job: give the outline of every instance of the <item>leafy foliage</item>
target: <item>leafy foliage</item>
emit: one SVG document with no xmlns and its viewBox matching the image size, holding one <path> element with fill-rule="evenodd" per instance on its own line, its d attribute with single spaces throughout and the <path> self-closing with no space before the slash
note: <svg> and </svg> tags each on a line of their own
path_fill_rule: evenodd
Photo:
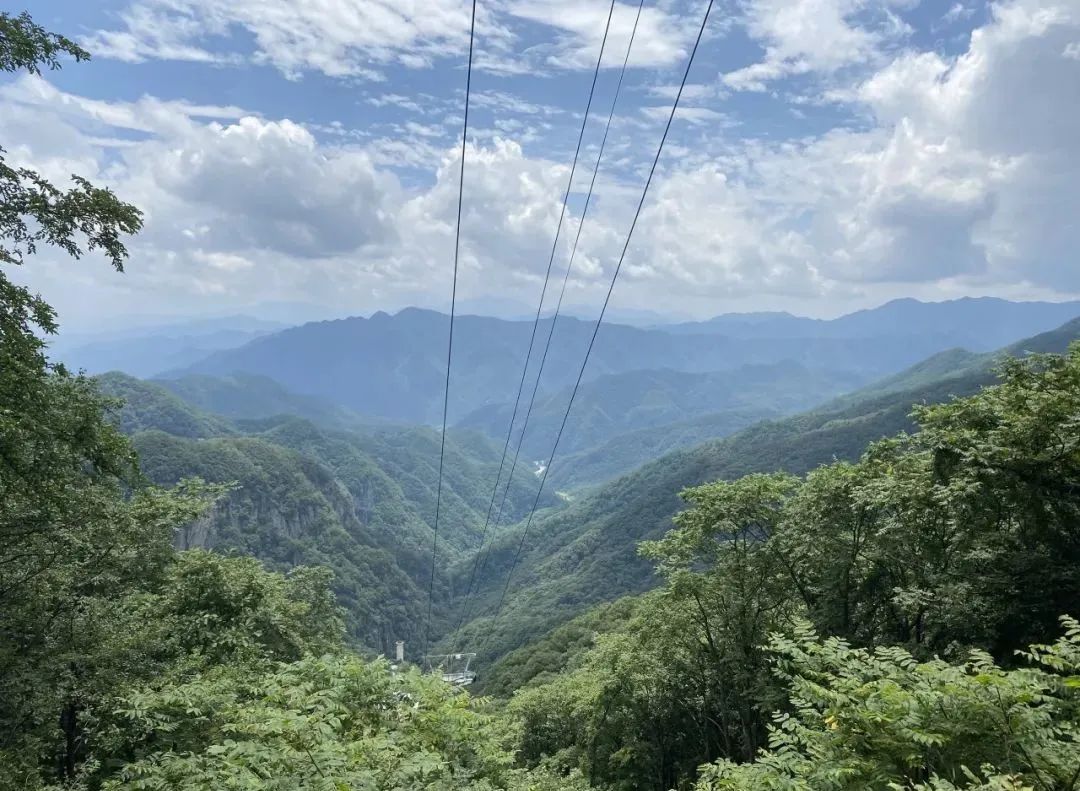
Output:
<svg viewBox="0 0 1080 791">
<path fill-rule="evenodd" d="M 58 55 L 63 52 L 79 61 L 89 60 L 90 54 L 65 36 L 47 31 L 33 21 L 30 15 L 24 12 L 17 17 L 5 12 L 0 14 L 0 70 L 11 72 L 24 70 L 39 75 L 42 67 L 52 70 L 62 67 Z"/>
<path fill-rule="evenodd" d="M 555 629 L 541 638 L 500 658 L 482 674 L 474 689 L 493 696 L 509 697 L 514 691 L 551 681 L 561 673 L 580 667 L 583 658 L 594 645 L 599 636 L 622 628 L 638 607 L 638 597 L 627 597 L 596 608 Z"/>
<path fill-rule="evenodd" d="M 74 258 L 80 258 L 85 250 L 101 249 L 116 269 L 122 270 L 127 253 L 121 236 L 137 232 L 141 227 L 141 213 L 131 205 L 123 203 L 108 189 L 95 187 L 81 177 L 72 176 L 75 187 L 65 191 L 56 187 L 36 172 L 27 168 L 13 168 L 5 162 L 0 147 L 0 241 L 0 264 L 21 264 L 26 256 L 35 253 L 39 243 L 55 246 Z M 89 54 L 68 38 L 44 30 L 25 12 L 17 17 L 0 11 L 0 70 L 11 72 L 24 70 L 39 74 L 42 67 L 55 70 L 61 67 L 60 54 L 66 54 L 78 61 L 89 59 Z M 34 304 L 39 310 L 42 303 L 23 289 L 15 287 L 0 274 L 5 305 Z M 45 330 L 49 324 L 37 323 Z"/>
<path fill-rule="evenodd" d="M 123 768 L 103 789 L 204 789 L 208 788 L 311 789 L 331 788 L 414 789 L 502 789 L 518 786 L 511 755 L 500 747 L 493 720 L 478 712 L 467 696 L 457 695 L 439 681 L 415 671 L 397 675 L 382 665 L 344 656 L 311 657 L 253 677 L 226 671 L 204 676 L 190 683 L 137 693 L 121 703 L 119 716 L 140 757 Z"/>
<path fill-rule="evenodd" d="M 703 775 L 701 788 L 870 789 L 981 787 L 1068 788 L 1080 778 L 1079 713 L 1074 695 L 1080 631 L 1068 620 L 1065 641 L 1029 650 L 1028 657 L 1061 675 L 1055 679 L 1030 669 L 1012 669 L 1016 651 L 1054 635 L 1058 616 L 1080 603 L 1077 496 L 1080 486 L 1080 343 L 1064 356 L 1035 355 L 1002 363 L 1000 383 L 966 398 L 915 409 L 919 431 L 874 443 L 859 461 L 827 464 L 800 478 L 787 473 L 755 474 L 687 489 L 682 495 L 690 504 L 663 538 L 640 545 L 664 581 L 661 589 L 641 599 L 624 625 L 599 638 L 567 674 L 517 693 L 510 709 L 522 724 L 521 755 L 528 763 L 556 760 L 600 784 L 622 789 L 665 789 L 690 783 L 699 764 L 721 760 Z M 814 628 L 830 636 L 819 643 Z M 779 676 L 771 672 L 780 653 Z"/>
<path fill-rule="evenodd" d="M 1066 791 L 1080 782 L 1080 622 L 1057 618 L 1080 603 L 1080 350 L 1002 361 L 1000 384 L 979 390 L 986 369 L 960 355 L 969 371 L 916 393 L 926 399 L 958 388 L 970 396 L 914 410 L 918 431 L 864 444 L 905 423 L 914 394 L 893 380 L 868 398 L 751 430 L 631 476 L 541 522 L 546 559 L 527 558 L 526 585 L 549 573 L 551 585 L 578 575 L 558 599 L 540 585 L 496 642 L 506 646 L 530 629 L 620 590 L 644 588 L 648 579 L 604 545 L 637 539 L 663 584 L 649 594 L 603 606 L 505 659 L 487 683 L 500 692 L 524 684 L 504 710 L 453 690 L 436 677 L 358 657 L 343 645 L 343 632 L 378 643 L 415 616 L 436 435 L 429 431 L 336 432 L 296 418 L 270 419 L 239 429 L 145 383 L 113 376 L 99 383 L 50 364 L 38 334 L 56 331 L 49 305 L 0 277 L 0 791 L 120 791 L 180 789 L 471 789 L 475 791 L 800 789 Z M 139 212 L 79 179 L 69 192 L 0 162 L 0 263 L 18 264 L 44 242 L 73 255 L 99 247 L 119 270 L 126 252 L 120 237 L 139 228 Z M 451 553 L 467 565 L 495 454 L 483 438 L 459 433 L 451 442 L 447 508 Z M 60 53 L 86 58 L 77 46 L 21 17 L 0 14 L 0 68 L 56 68 Z M 689 506 L 661 536 L 672 503 L 651 487 L 683 481 Z M 267 558 L 279 573 L 253 559 L 173 546 L 222 546 Z M 505 571 L 512 534 L 493 552 L 488 580 Z M 585 588 L 613 567 L 619 575 L 604 592 Z M 919 384 L 940 367 L 940 361 L 909 373 Z M 448 593 L 461 575 L 456 567 L 438 582 Z M 1052 345 L 1075 333 L 1075 325 L 1039 342 Z M 129 400 L 127 408 L 101 393 L 101 385 Z M 847 457 L 819 467 L 828 448 Z"/>
<path fill-rule="evenodd" d="M 791 788 L 943 791 L 947 789 L 1074 789 L 1080 772 L 1080 622 L 1063 617 L 1066 634 L 1053 645 L 1035 647 L 1027 654 L 1032 667 L 1004 671 L 984 652 L 974 652 L 964 664 L 952 665 L 938 659 L 920 663 L 901 648 L 855 649 L 836 637 L 820 641 L 808 627 L 797 629 L 792 637 L 775 636 L 770 643 L 776 669 L 790 690 L 790 710 L 775 715 L 767 748 L 753 763 L 738 765 L 726 760 L 703 768 L 697 791 L 725 791 Z"/>
</svg>

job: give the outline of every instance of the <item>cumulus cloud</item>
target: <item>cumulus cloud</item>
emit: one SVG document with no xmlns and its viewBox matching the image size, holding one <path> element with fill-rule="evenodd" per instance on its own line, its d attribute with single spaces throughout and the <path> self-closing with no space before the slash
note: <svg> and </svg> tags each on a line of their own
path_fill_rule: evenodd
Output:
<svg viewBox="0 0 1080 791">
<path fill-rule="evenodd" d="M 314 257 L 353 251 L 365 245 L 391 241 L 397 233 L 392 214 L 398 201 L 396 181 L 391 174 L 376 171 L 366 152 L 347 149 L 320 149 L 312 133 L 290 121 L 265 121 L 249 116 L 229 125 L 212 124 L 194 129 L 181 140 L 164 146 L 148 145 L 127 160 L 130 167 L 152 180 L 156 186 L 214 220 L 201 238 L 219 248 L 248 248 L 266 246 L 297 257 Z"/>
<path fill-rule="evenodd" d="M 232 121 L 207 120 L 233 115 L 232 109 L 154 102 L 91 103 L 62 92 L 37 77 L 27 77 L 0 89 L 14 111 L 0 122 L 2 138 L 28 141 L 8 151 L 16 162 L 40 168 L 61 182 L 73 171 L 109 186 L 145 210 L 146 227 L 131 245 L 132 265 L 121 289 L 177 304 L 194 299 L 282 299 L 302 294 L 313 301 L 373 310 L 381 299 L 427 302 L 440 293 L 441 277 L 449 273 L 460 163 L 458 149 L 442 150 L 433 184 L 406 193 L 391 169 L 379 166 L 367 149 L 321 142 L 307 129 L 289 120 L 269 120 L 241 112 Z M 469 145 L 462 250 L 463 292 L 491 293 L 504 287 L 531 289 L 543 270 L 558 219 L 568 165 L 525 156 L 518 142 L 498 138 L 483 146 Z M 48 264 L 25 270 L 48 292 L 63 288 L 64 271 Z M 149 136 L 111 142 L 88 134 L 104 117 L 113 132 L 148 131 Z M 583 257 L 578 270 L 589 273 L 588 258 Z M 51 129 L 50 135 L 30 134 L 33 129 Z M 569 219 L 563 246 L 575 227 Z"/>
<path fill-rule="evenodd" d="M 1058 288 L 1080 289 L 1080 267 L 1075 265 L 1076 209 L 1080 202 L 1078 142 L 1080 135 L 1080 63 L 1063 56 L 1063 50 L 1080 32 L 1080 4 L 1073 1 L 1053 3 L 1024 0 L 995 6 L 993 21 L 972 34 L 969 50 L 951 62 L 934 55 L 904 55 L 862 85 L 858 95 L 882 123 L 895 125 L 888 150 L 895 151 L 902 167 L 890 171 L 881 163 L 878 195 L 898 194 L 903 173 L 912 199 L 930 207 L 944 201 L 937 218 L 946 223 L 950 208 L 958 213 L 944 229 L 966 237 L 982 251 L 979 267 L 988 279 L 1028 277 Z"/>
<path fill-rule="evenodd" d="M 935 53 L 907 52 L 899 55 L 849 92 L 853 108 L 870 113 L 872 127 L 862 131 L 836 129 L 816 138 L 772 143 L 756 140 L 725 160 L 725 173 L 705 171 L 671 178 L 659 188 L 652 222 L 639 250 L 643 263 L 630 276 L 663 277 L 667 273 L 722 294 L 780 293 L 786 288 L 821 294 L 831 290 L 878 291 L 878 284 L 913 290 L 926 283 L 967 284 L 968 289 L 1025 286 L 1066 293 L 1080 292 L 1080 267 L 1075 260 L 1080 192 L 1080 64 L 1064 53 L 1080 31 L 1080 3 L 1019 0 L 994 6 L 991 22 L 973 33 L 968 50 L 952 60 Z"/>
</svg>

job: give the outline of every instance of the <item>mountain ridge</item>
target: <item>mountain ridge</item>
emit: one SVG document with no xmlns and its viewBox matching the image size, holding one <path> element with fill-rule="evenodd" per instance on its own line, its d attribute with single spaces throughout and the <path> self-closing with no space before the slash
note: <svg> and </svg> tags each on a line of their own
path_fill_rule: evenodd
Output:
<svg viewBox="0 0 1080 791">
<path fill-rule="evenodd" d="M 1058 326 L 1058 314 L 1080 315 L 1080 303 L 1019 303 L 975 300 L 944 303 L 896 302 L 831 321 L 791 318 L 799 327 L 836 326 L 849 328 L 831 334 L 801 329 L 779 338 L 761 334 L 772 319 L 752 322 L 756 333 L 745 337 L 665 327 L 649 329 L 606 323 L 598 336 L 584 381 L 636 370 L 667 368 L 681 372 L 700 373 L 732 370 L 746 364 L 767 364 L 790 360 L 818 370 L 841 370 L 861 374 L 865 381 L 886 376 L 957 344 L 979 351 Z M 218 351 L 167 375 L 171 377 L 194 373 L 226 376 L 243 373 L 270 377 L 294 392 L 327 399 L 363 415 L 392 420 L 433 424 L 440 421 L 448 316 L 428 309 L 410 308 L 397 312 L 308 323 L 257 338 L 240 347 Z M 477 409 L 503 404 L 513 400 L 532 323 L 464 314 L 457 319 L 451 378 L 451 422 L 456 422 Z M 569 317 L 559 317 L 539 393 L 550 394 L 571 385 L 595 323 Z M 904 311 L 946 316 L 936 323 L 919 322 Z M 551 319 L 540 323 L 539 337 L 546 338 Z M 865 325 L 878 322 L 878 331 Z"/>
</svg>

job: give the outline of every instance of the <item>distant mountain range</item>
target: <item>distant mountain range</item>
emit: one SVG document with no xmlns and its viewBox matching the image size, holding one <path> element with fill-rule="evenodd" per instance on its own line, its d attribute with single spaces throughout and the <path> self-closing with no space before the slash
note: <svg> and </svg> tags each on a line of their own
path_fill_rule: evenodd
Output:
<svg viewBox="0 0 1080 791">
<path fill-rule="evenodd" d="M 683 486 L 781 468 L 798 474 L 836 458 L 855 458 L 873 440 L 909 427 L 911 404 L 965 394 L 993 381 L 995 355 L 956 348 L 937 349 L 903 370 L 892 367 L 924 336 L 861 338 L 732 339 L 721 335 L 671 333 L 612 325 L 597 374 L 582 388 L 564 452 L 556 462 L 506 605 L 501 628 L 483 647 L 489 658 L 537 637 L 593 604 L 652 586 L 651 566 L 635 554 L 636 543 L 666 531 Z M 147 381 L 116 373 L 100 377 L 102 390 L 127 401 L 115 419 L 134 438 L 143 470 L 152 481 L 167 485 L 188 476 L 239 484 L 207 520 L 191 525 L 177 541 L 255 554 L 276 568 L 314 562 L 332 566 L 354 638 L 385 651 L 395 635 L 415 640 L 430 573 L 429 558 L 441 442 L 430 427 L 378 425 L 367 413 L 343 405 L 342 393 L 361 404 L 385 382 L 410 410 L 427 403 L 422 397 L 408 401 L 417 370 L 441 386 L 437 332 L 447 317 L 421 310 L 395 315 L 322 323 L 271 333 L 230 352 L 218 352 L 195 367 L 241 360 L 266 366 L 270 372 L 200 373 Z M 446 523 L 436 580 L 435 621 L 446 630 L 470 572 L 497 473 L 508 408 L 497 401 L 466 416 L 448 435 L 444 502 Z M 451 394 L 479 399 L 507 361 L 528 324 L 465 316 L 462 348 Z M 485 631 L 521 538 L 521 520 L 536 493 L 536 479 L 524 470 L 514 479 L 504 519 L 494 524 L 491 558 L 480 566 L 479 593 L 466 640 Z M 1060 351 L 1080 335 L 1080 318 L 1005 347 L 1005 352 Z M 317 378 L 328 394 L 301 393 L 283 383 L 275 361 L 301 384 L 306 371 L 317 377 L 323 359 L 336 365 L 344 387 Z M 565 386 L 540 397 L 533 415 L 537 438 L 555 430 L 566 394 Z M 664 359 L 685 366 L 727 364 L 724 370 L 633 369 L 636 360 L 655 364 Z M 583 343 L 590 325 L 568 319 L 566 340 Z M 745 362 L 749 356 L 785 352 L 792 355 L 773 362 Z M 493 362 L 480 358 L 470 344 L 504 356 Z M 883 368 L 888 374 L 858 389 L 870 371 Z M 527 462 L 546 445 L 526 443 Z M 784 416 L 821 400 L 824 404 L 795 416 Z M 571 357 L 570 343 L 552 361 Z"/>
<path fill-rule="evenodd" d="M 997 298 L 982 297 L 936 302 L 922 302 L 911 298 L 894 300 L 876 308 L 858 311 L 830 320 L 801 317 L 784 312 L 734 313 L 720 315 L 709 320 L 659 326 L 664 331 L 683 334 L 708 333 L 741 338 L 817 338 L 848 339 L 886 337 L 907 337 L 919 339 L 935 339 L 944 344 L 942 348 L 961 347 L 974 351 L 987 351 L 998 348 L 1028 335 L 1049 330 L 1080 315 L 1080 301 L 1064 302 L 1015 302 Z"/>
<path fill-rule="evenodd" d="M 699 373 L 733 372 L 742 366 L 788 363 L 819 373 L 832 372 L 850 384 L 887 376 L 931 355 L 959 345 L 980 352 L 1053 328 L 1080 313 L 1080 303 L 1018 303 L 995 299 L 964 299 L 935 304 L 902 299 L 826 322 L 779 314 L 728 314 L 709 321 L 642 329 L 613 323 L 602 328 L 585 376 L 588 381 L 635 371 Z M 219 350 L 169 373 L 170 377 L 190 373 L 227 376 L 239 373 L 268 377 L 297 393 L 326 399 L 362 415 L 392 420 L 433 424 L 440 419 L 448 317 L 434 311 L 407 309 L 395 314 L 310 323 L 268 334 L 237 347 Z M 483 408 L 497 407 L 513 400 L 532 323 L 465 315 L 457 318 L 451 390 L 451 419 L 456 422 Z M 540 391 L 551 395 L 572 384 L 594 323 L 572 318 L 559 318 Z M 540 324 L 539 339 L 546 338 L 550 320 Z M 503 437 L 505 426 L 491 435 Z"/>
<path fill-rule="evenodd" d="M 63 334 L 51 343 L 51 357 L 66 364 L 70 368 L 95 374 L 118 370 L 133 376 L 145 377 L 192 364 L 219 350 L 239 347 L 259 337 L 281 329 L 287 325 L 246 316 L 232 316 L 212 319 L 201 319 L 89 334 Z"/>
</svg>

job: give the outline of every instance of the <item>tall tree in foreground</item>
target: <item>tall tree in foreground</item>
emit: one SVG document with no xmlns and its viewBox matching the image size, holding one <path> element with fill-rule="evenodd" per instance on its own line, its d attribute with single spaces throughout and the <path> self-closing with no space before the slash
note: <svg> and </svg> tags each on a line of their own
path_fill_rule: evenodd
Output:
<svg viewBox="0 0 1080 791">
<path fill-rule="evenodd" d="M 114 267 L 121 271 L 127 252 L 121 238 L 141 228 L 141 213 L 106 190 L 73 175 L 74 187 L 62 191 L 32 169 L 9 166 L 0 147 L 0 422 L 0 608 L 9 609 L 15 599 L 41 583 L 60 559 L 75 554 L 87 515 L 105 509 L 101 489 L 129 482 L 133 475 L 132 455 L 125 441 L 101 416 L 103 403 L 91 382 L 47 361 L 43 336 L 57 332 L 54 310 L 39 296 L 11 281 L 3 267 L 22 265 L 44 245 L 79 259 L 86 250 L 101 249 Z M 67 38 L 44 31 L 25 13 L 18 17 L 0 12 L 0 69 L 5 71 L 59 69 L 61 54 L 85 61 L 90 55 Z"/>
<path fill-rule="evenodd" d="M 855 649 L 836 637 L 820 641 L 808 626 L 797 630 L 792 638 L 775 636 L 770 645 L 777 673 L 789 688 L 790 709 L 775 715 L 768 747 L 753 763 L 739 765 L 727 760 L 704 767 L 695 791 L 758 791 L 762 789 L 859 789 L 863 791 L 1071 791 L 1080 785 L 1080 623 L 1063 617 L 1064 636 L 1051 645 L 1035 646 L 1023 654 L 1030 666 L 1004 671 L 983 651 L 973 651 L 965 663 L 953 665 L 937 659 L 920 663 L 902 648 Z"/>
<path fill-rule="evenodd" d="M 0 724 L 0 760 L 14 787 L 32 787 L 40 765 L 51 766 L 55 776 L 73 778 L 86 752 L 83 714 L 109 674 L 124 675 L 125 665 L 109 665 L 125 616 L 114 604 L 135 579 L 152 586 L 169 558 L 172 527 L 195 516 L 206 503 L 205 493 L 192 486 L 170 494 L 141 487 L 130 447 L 105 415 L 110 403 L 100 397 L 92 381 L 47 361 L 44 337 L 57 331 L 55 313 L 45 300 L 9 279 L 6 268 L 24 265 L 35 255 L 50 249 L 76 258 L 97 249 L 120 271 L 127 254 L 122 238 L 140 229 L 141 214 L 110 192 L 73 175 L 71 188 L 61 189 L 30 168 L 11 166 L 0 148 Z M 35 72 L 59 68 L 62 55 L 85 61 L 89 55 L 66 37 L 46 32 L 27 16 L 0 15 L 0 70 Z"/>
<path fill-rule="evenodd" d="M 576 779 L 517 771 L 492 718 L 438 679 L 391 671 L 385 663 L 365 662 L 342 646 L 342 622 L 325 569 L 295 568 L 286 575 L 267 573 L 255 559 L 173 550 L 173 531 L 197 518 L 227 487 L 182 480 L 170 491 L 148 486 L 139 474 L 135 453 L 109 417 L 114 404 L 99 395 L 94 381 L 48 362 L 43 336 L 57 331 L 50 305 L 0 271 L 0 791 L 70 791 L 237 788 L 326 789 L 561 791 L 582 787 Z M 0 154 L 0 266 L 22 266 L 43 246 L 77 257 L 99 248 L 119 271 L 127 255 L 121 237 L 139 229 L 139 211 L 77 177 L 65 192 L 32 170 L 9 166 Z M 62 54 L 84 61 L 88 55 L 70 40 L 41 30 L 28 16 L 0 15 L 0 69 L 57 68 Z"/>
</svg>

